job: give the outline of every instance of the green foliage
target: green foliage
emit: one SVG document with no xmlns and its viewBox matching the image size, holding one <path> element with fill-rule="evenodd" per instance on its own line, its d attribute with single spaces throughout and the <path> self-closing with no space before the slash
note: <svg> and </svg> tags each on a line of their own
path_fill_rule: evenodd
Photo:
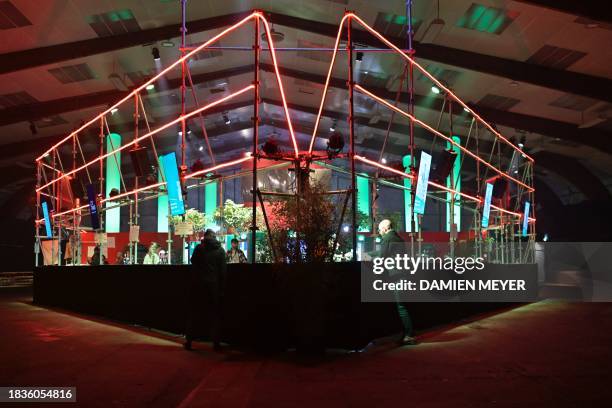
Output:
<svg viewBox="0 0 612 408">
<path fill-rule="evenodd" d="M 204 231 L 208 222 L 207 216 L 203 213 L 195 209 L 191 208 L 186 211 L 184 215 L 184 222 L 190 222 L 193 226 L 194 233 L 200 232 Z M 183 216 L 172 216 L 170 220 L 171 225 L 175 225 L 180 222 L 183 222 Z"/>
<path fill-rule="evenodd" d="M 234 229 L 237 234 L 248 231 L 251 224 L 252 216 L 252 209 L 246 207 L 242 204 L 237 204 L 228 199 L 225 202 L 223 206 L 216 209 L 214 216 L 215 220 L 224 227 L 225 230 Z"/>
</svg>

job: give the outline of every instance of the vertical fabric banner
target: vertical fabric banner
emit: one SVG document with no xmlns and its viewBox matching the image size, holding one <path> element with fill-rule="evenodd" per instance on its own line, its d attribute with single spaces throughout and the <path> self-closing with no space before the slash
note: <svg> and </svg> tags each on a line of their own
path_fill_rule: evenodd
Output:
<svg viewBox="0 0 612 408">
<path fill-rule="evenodd" d="M 43 201 L 41 205 L 42 207 L 43 214 L 45 227 L 46 236 L 48 237 L 52 237 L 52 230 L 51 226 L 49 210 L 48 209 L 48 205 L 46 201 Z"/>
<path fill-rule="evenodd" d="M 370 218 L 371 214 L 370 201 L 370 187 L 368 178 L 361 176 L 356 176 L 357 192 L 357 208 L 358 212 L 362 213 L 367 217 L 368 221 L 366 226 L 358 225 L 358 231 L 363 232 L 370 232 Z M 359 216 L 356 218 L 359 219 Z"/>
<path fill-rule="evenodd" d="M 487 228 L 489 224 L 489 219 L 491 206 L 491 202 L 493 189 L 493 184 L 487 182 L 486 186 L 485 199 L 482 216 L 481 225 L 483 228 Z"/>
<path fill-rule="evenodd" d="M 522 234 L 524 237 L 528 235 L 528 226 L 530 207 L 530 202 L 526 201 L 525 204 L 523 219 L 522 232 Z"/>
<path fill-rule="evenodd" d="M 161 161 L 165 179 L 166 179 L 170 212 L 171 215 L 183 215 L 185 212 L 185 207 L 183 199 L 176 158 L 176 154 L 173 152 L 168 154 L 161 156 Z"/>
<path fill-rule="evenodd" d="M 447 142 L 446 147 L 451 150 L 456 154 L 451 173 L 447 178 L 446 182 L 446 186 L 453 189 L 459 193 L 461 190 L 461 178 L 460 174 L 461 160 L 461 150 L 458 145 L 453 145 L 449 142 Z M 460 201 L 461 197 L 459 194 L 455 194 L 454 198 L 453 218 L 453 222 L 456 226 L 456 232 L 460 231 L 461 227 L 461 203 Z M 446 231 L 451 232 L 451 192 L 446 192 Z M 460 144 L 460 138 L 457 136 L 452 136 L 452 139 L 455 143 Z M 451 181 L 451 176 L 454 179 Z"/>
<path fill-rule="evenodd" d="M 116 152 L 107 157 L 106 160 L 105 197 L 109 197 L 111 190 L 115 189 L 119 192 L 121 189 L 121 152 Z M 107 233 L 112 232 L 120 232 L 120 207 L 105 210 L 105 230 Z M 121 136 L 116 133 L 111 133 L 106 136 L 106 145 L 107 153 L 117 149 L 121 146 Z M 113 207 L 119 203 L 108 201 L 104 204 L 106 208 Z"/>
<path fill-rule="evenodd" d="M 157 232 L 167 233 L 169 228 L 168 221 L 168 193 L 158 195 L 157 201 Z M 163 174 L 165 174 L 163 168 L 163 163 L 160 155 L 159 159 L 160 167 L 158 174 L 158 181 L 161 182 L 163 181 Z M 166 187 L 165 187 L 167 192 L 167 185 Z"/>
<path fill-rule="evenodd" d="M 204 212 L 207 218 L 207 228 L 212 228 L 210 229 L 216 230 L 216 224 L 214 221 L 214 215 L 218 205 L 217 194 L 218 196 L 218 182 L 214 181 L 209 183 L 205 185 L 204 200 L 205 200 L 204 207 Z"/>
<path fill-rule="evenodd" d="M 423 215 L 425 211 L 426 198 L 428 186 L 429 177 L 431 165 L 432 156 L 422 150 L 419 166 L 419 170 L 417 182 L 414 209 L 415 213 Z"/>
<path fill-rule="evenodd" d="M 415 219 L 415 231 L 412 231 L 412 224 L 411 220 L 412 212 L 412 206 L 411 193 L 413 186 L 412 180 L 408 178 L 404 178 L 403 183 L 406 188 L 403 192 L 404 198 L 404 209 L 405 231 L 410 232 L 419 232 L 419 226 Z M 410 173 L 411 159 L 411 155 L 405 155 L 403 158 L 403 166 L 406 173 Z"/>
</svg>

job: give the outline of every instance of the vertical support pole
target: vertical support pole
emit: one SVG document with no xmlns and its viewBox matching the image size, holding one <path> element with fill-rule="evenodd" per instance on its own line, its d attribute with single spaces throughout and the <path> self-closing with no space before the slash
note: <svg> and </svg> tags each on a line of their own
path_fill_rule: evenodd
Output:
<svg viewBox="0 0 612 408">
<path fill-rule="evenodd" d="M 259 76 L 259 70 L 260 48 L 259 44 L 260 30 L 259 26 L 260 22 L 258 16 L 254 21 L 255 25 L 254 30 L 254 42 L 253 46 L 254 54 L 254 83 L 253 119 L 253 135 L 252 158 L 253 165 L 252 170 L 252 211 L 251 240 L 250 253 L 251 263 L 255 264 L 256 260 L 257 214 L 257 197 L 256 192 L 258 188 L 257 184 L 258 180 L 257 169 L 258 171 L 258 159 L 257 154 L 258 136 L 259 114 L 259 93 L 260 89 Z"/>
<path fill-rule="evenodd" d="M 104 190 L 104 165 L 103 167 L 104 162 L 102 158 L 104 154 L 104 146 L 105 142 L 104 137 L 104 116 L 102 116 L 100 120 L 99 143 L 99 185 L 98 194 L 102 194 Z M 106 214 L 99 209 L 98 210 L 100 225 L 100 229 L 102 230 L 105 224 L 104 219 Z M 104 217 L 102 214 L 104 213 Z"/>
<path fill-rule="evenodd" d="M 42 166 L 40 161 L 37 161 L 36 192 L 36 214 L 35 219 L 36 221 L 41 219 L 40 213 L 41 199 L 41 194 L 39 190 L 41 183 L 41 174 Z M 38 267 L 39 265 L 39 253 L 41 252 L 40 229 L 40 223 L 35 222 L 35 246 L 34 250 L 35 256 L 35 266 Z"/>
<path fill-rule="evenodd" d="M 357 262 L 357 199 L 356 182 L 355 159 L 355 148 L 354 125 L 354 96 L 353 65 L 353 54 L 352 31 L 352 17 L 348 17 L 348 28 L 347 32 L 348 36 L 348 40 L 347 44 L 348 50 L 348 79 L 349 101 L 349 124 L 350 146 L 351 173 L 352 209 L 352 260 Z"/>
<path fill-rule="evenodd" d="M 412 11 L 412 0 L 406 0 L 407 34 L 407 44 L 410 57 L 414 57 L 413 41 Z M 411 203 L 410 208 L 410 228 L 411 248 L 413 248 L 414 234 L 415 231 L 419 231 L 419 240 L 420 238 L 420 225 L 417 227 L 415 220 L 414 207 L 415 193 L 414 188 L 411 188 L 410 193 L 410 199 Z M 415 156 L 414 125 L 412 119 L 409 123 L 409 138 L 410 160 L 410 174 L 416 174 Z M 414 116 L 414 74 L 413 65 L 410 61 L 409 66 L 409 80 L 408 84 L 409 92 L 409 113 Z M 423 217 L 419 217 L 419 225 L 422 218 Z"/>
<path fill-rule="evenodd" d="M 139 94 L 137 93 L 135 94 L 134 117 L 134 139 L 137 140 L 139 136 Z M 134 225 L 139 225 L 139 206 L 138 191 L 134 195 Z M 138 256 L 138 250 L 139 236 L 134 246 L 134 264 L 137 264 Z M 139 189 L 139 180 L 137 175 L 135 178 L 135 189 Z M 135 144 L 135 148 L 139 148 L 139 144 L 137 141 Z"/>
<path fill-rule="evenodd" d="M 186 165 L 185 149 L 186 131 L 186 123 L 184 118 L 185 112 L 186 86 L 186 71 L 185 60 L 182 60 L 181 65 L 181 169 Z M 186 25 L 186 4 L 187 0 L 181 0 L 181 14 L 182 18 L 181 35 L 181 58 L 185 56 L 186 38 L 186 34 L 187 30 Z"/>
</svg>

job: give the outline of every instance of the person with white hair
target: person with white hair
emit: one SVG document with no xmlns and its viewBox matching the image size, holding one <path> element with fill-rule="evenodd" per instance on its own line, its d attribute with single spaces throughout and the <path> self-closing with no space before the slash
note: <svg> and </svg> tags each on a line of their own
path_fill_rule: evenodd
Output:
<svg viewBox="0 0 612 408">
<path fill-rule="evenodd" d="M 404 244 L 405 242 L 399 234 L 394 230 L 394 226 L 392 221 L 388 219 L 384 219 L 379 223 L 378 230 L 381 240 L 381 249 L 370 254 L 371 257 L 380 257 L 384 258 L 389 257 L 394 257 L 398 250 L 405 249 Z M 416 340 L 412 335 L 412 322 L 408 312 L 405 306 L 400 300 L 398 291 L 394 291 L 396 307 L 402 324 L 402 335 L 400 341 L 400 345 L 411 345 L 416 344 Z"/>
</svg>

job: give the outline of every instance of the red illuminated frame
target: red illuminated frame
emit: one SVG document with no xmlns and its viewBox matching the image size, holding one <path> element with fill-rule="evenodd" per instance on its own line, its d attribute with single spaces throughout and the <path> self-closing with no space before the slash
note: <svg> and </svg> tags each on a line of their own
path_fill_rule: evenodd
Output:
<svg viewBox="0 0 612 408">
<path fill-rule="evenodd" d="M 380 168 L 408 179 L 414 180 L 414 176 L 408 173 L 403 172 L 375 161 L 371 160 L 359 155 L 355 155 L 354 158 L 359 161 L 372 166 Z M 428 184 L 432 186 L 447 192 L 458 195 L 462 197 L 477 203 L 480 205 L 484 199 L 467 194 L 447 187 L 432 181 L 428 181 Z M 491 204 L 491 207 L 501 212 L 521 218 L 523 217 L 523 214 L 507 210 Z M 535 218 L 529 217 L 529 222 L 535 222 Z"/>
<path fill-rule="evenodd" d="M 449 89 L 438 80 L 407 54 L 366 23 L 354 13 L 349 12 L 345 14 L 340 23 L 335 43 L 331 61 L 323 91 L 321 101 L 315 122 L 315 124 L 309 147 L 309 153 L 312 153 L 320 120 L 328 89 L 332 71 L 339 45 L 343 28 L 345 23 L 349 19 L 353 19 L 360 23 L 363 27 L 382 42 L 395 51 L 403 58 L 418 69 L 449 96 L 463 107 L 466 111 L 470 113 L 494 135 L 525 157 L 529 161 L 534 162 L 534 159 L 528 155 L 521 149 L 515 145 L 497 131 L 487 122 L 483 119 Z M 360 85 L 355 85 L 356 89 Z M 380 101 L 380 97 L 375 99 Z M 397 112 L 403 113 L 402 110 Z M 373 97 L 375 95 L 369 94 Z"/>
<path fill-rule="evenodd" d="M 142 85 L 131 92 L 125 97 L 66 137 L 43 153 L 35 160 L 40 161 L 64 143 L 79 135 L 77 134 L 90 125 L 101 119 L 107 114 L 129 99 L 134 96 L 161 77 L 203 49 L 208 47 L 219 39 L 253 19 L 257 19 L 263 24 L 269 45 L 269 49 L 273 63 L 275 76 L 280 93 L 295 156 L 299 158 L 299 151 L 296 138 L 278 65 L 274 43 L 271 34 L 269 23 L 261 12 L 256 11 L 220 33 L 191 51 L 183 57 L 179 59 Z M 36 189 L 39 192 L 55 183 L 104 159 L 157 133 L 190 117 L 203 112 L 209 109 L 255 88 L 256 84 L 252 84 L 236 92 L 178 118 L 110 152 L 103 154 L 79 167 L 61 175 Z"/>
<path fill-rule="evenodd" d="M 354 84 L 354 88 L 359 91 L 398 113 L 408 118 L 415 123 L 426 129 L 437 136 L 442 138 L 458 148 L 463 152 L 491 169 L 496 172 L 501 176 L 504 177 L 525 188 L 530 192 L 534 191 L 534 188 L 507 174 L 497 168 L 485 160 L 481 158 L 456 142 L 451 138 L 442 133 L 408 113 L 400 109 L 383 99 L 367 90 L 358 84 Z"/>
<path fill-rule="evenodd" d="M 188 179 L 193 178 L 201 175 L 213 172 L 218 170 L 252 160 L 252 156 L 249 155 L 242 158 L 230 161 L 188 174 L 183 178 Z M 161 187 L 167 184 L 165 182 L 160 182 L 119 194 L 112 197 L 108 197 L 100 200 L 100 203 L 111 202 L 115 202 L 119 199 L 145 191 Z M 79 207 L 59 213 L 53 214 L 53 218 L 71 213 L 88 208 L 88 205 L 84 205 Z M 35 222 L 42 222 L 44 219 L 40 219 Z"/>
</svg>

